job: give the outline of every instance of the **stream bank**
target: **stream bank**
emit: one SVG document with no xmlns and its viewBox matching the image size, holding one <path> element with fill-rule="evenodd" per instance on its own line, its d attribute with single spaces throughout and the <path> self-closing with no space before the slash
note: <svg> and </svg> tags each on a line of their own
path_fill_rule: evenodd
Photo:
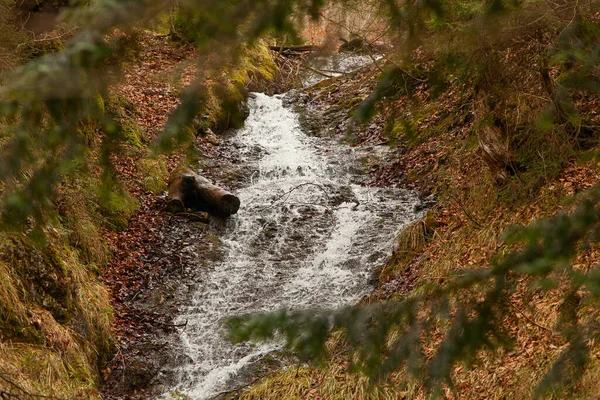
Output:
<svg viewBox="0 0 600 400">
<path fill-rule="evenodd" d="M 418 218 L 420 202 L 416 192 L 400 189 L 366 187 L 360 160 L 370 153 L 337 144 L 335 140 L 307 136 L 301 128 L 297 114 L 283 104 L 283 97 L 255 93 L 249 100 L 250 114 L 244 127 L 229 140 L 241 155 L 243 168 L 250 172 L 250 177 L 236 193 L 243 202 L 239 213 L 224 222 L 211 221 L 208 229 L 214 236 L 214 246 L 219 249 L 217 259 L 206 260 L 206 254 L 197 250 L 198 245 L 191 242 L 188 250 L 197 255 L 197 265 L 193 267 L 195 274 L 189 282 L 187 294 L 181 299 L 176 324 L 180 326 L 180 343 L 172 348 L 173 353 L 182 357 L 173 365 L 166 365 L 163 373 L 176 376 L 177 384 L 166 390 L 166 394 L 181 393 L 195 399 L 208 399 L 221 392 L 248 384 L 255 377 L 253 371 L 263 358 L 281 349 L 281 344 L 275 343 L 253 346 L 249 344 L 233 345 L 226 339 L 222 324 L 225 318 L 243 313 L 265 312 L 285 309 L 338 307 L 354 303 L 372 290 L 370 283 L 374 267 L 382 265 L 387 259 L 394 239 L 403 226 Z"/>
<path fill-rule="evenodd" d="M 516 247 L 505 240 L 507 230 L 568 210 L 574 196 L 579 196 L 598 183 L 599 162 L 583 158 L 582 152 L 552 153 L 552 171 L 549 155 L 541 151 L 531 155 L 530 151 L 560 145 L 559 141 L 547 144 L 548 132 L 540 132 L 536 124 L 543 113 L 543 106 L 520 103 L 519 115 L 508 120 L 511 125 L 523 120 L 523 111 L 531 117 L 526 137 L 529 144 L 520 144 L 517 154 L 527 168 L 516 172 L 504 186 L 497 186 L 481 153 L 476 132 L 483 122 L 477 120 L 472 86 L 459 79 L 449 79 L 441 93 L 425 79 L 413 83 L 409 94 L 400 89 L 377 105 L 373 118 L 363 125 L 356 125 L 347 113 L 358 110 L 361 102 L 369 99 L 377 88 L 380 71 L 368 68 L 355 74 L 320 84 L 296 95 L 302 109 L 309 110 L 304 118 L 316 134 L 327 134 L 359 147 L 372 149 L 391 148 L 389 156 L 364 160 L 368 175 L 366 184 L 375 186 L 414 187 L 421 191 L 424 205 L 432 206 L 423 219 L 408 226 L 394 245 L 394 255 L 381 271 L 376 290 L 363 300 L 364 304 L 407 299 L 425 292 L 434 285 L 442 286 L 469 270 L 484 269 Z M 478 353 L 471 368 L 458 362 L 452 373 L 453 385 L 445 388 L 442 395 L 448 398 L 535 398 L 535 389 L 556 361 L 561 359 L 568 342 L 559 332 L 561 294 L 551 291 L 537 290 L 525 276 L 514 276 L 514 290 L 506 299 L 510 306 L 503 323 L 513 342 L 511 348 Z M 241 392 L 237 398 L 250 400 L 354 398 L 359 399 L 403 398 L 426 399 L 432 394 L 402 366 L 379 385 L 373 388 L 364 376 L 351 372 L 347 346 L 342 337 L 334 334 L 327 346 L 331 357 L 320 367 L 306 364 L 283 369 Z M 581 393 L 581 398 L 597 398 L 598 348 L 596 344 L 590 351 L 594 358 L 575 388 L 564 389 L 568 393 Z M 517 87 L 503 88 L 502 95 L 519 99 L 528 96 L 546 97 L 537 81 L 537 71 L 531 70 L 526 80 L 511 75 Z M 598 248 L 594 246 L 576 257 L 573 266 L 584 270 L 600 260 Z M 434 359 L 439 341 L 448 332 L 435 329 L 435 340 L 423 347 L 426 359 Z M 430 69 L 432 59 L 419 57 L 406 72 L 415 76 Z M 580 100 L 578 107 L 582 114 L 596 118 L 597 98 Z M 510 74 L 515 74 L 514 48 L 506 46 L 502 66 Z M 520 57 L 535 57 L 535 50 L 522 48 L 519 40 Z"/>
<path fill-rule="evenodd" d="M 123 348 L 128 356 L 117 357 L 109 368 L 104 394 L 106 398 L 148 398 L 165 392 L 203 398 L 245 386 L 260 376 L 289 363 L 286 356 L 279 355 L 276 346 L 254 349 L 245 346 L 233 348 L 221 338 L 220 321 L 232 312 L 250 312 L 271 310 L 284 306 L 336 306 L 356 302 L 371 290 L 373 267 L 379 266 L 388 258 L 393 240 L 400 228 L 418 215 L 414 210 L 421 202 L 415 192 L 398 189 L 369 188 L 366 168 L 373 170 L 372 160 L 388 157 L 387 150 L 375 151 L 370 146 L 364 151 L 337 144 L 338 138 L 306 136 L 300 127 L 300 119 L 291 108 L 293 104 L 299 104 L 296 95 L 272 97 L 256 93 L 250 100 L 252 110 L 245 129 L 216 144 L 200 141 L 204 155 L 200 164 L 201 172 L 215 182 L 242 195 L 242 211 L 229 221 L 212 220 L 208 226 L 159 213 L 158 217 L 139 222 L 150 235 L 150 239 L 144 238 L 138 248 L 126 250 L 138 254 L 142 268 L 135 273 L 143 275 L 150 272 L 143 287 L 133 292 L 125 300 L 132 313 L 139 315 L 138 331 L 134 328 L 124 335 Z M 235 243 L 240 233 L 247 236 L 243 245 Z M 206 343 L 213 343 L 214 350 L 201 350 Z M 343 253 L 347 261 L 334 261 Z M 244 283 L 244 291 L 231 282 Z M 214 349 L 230 349 L 220 354 Z M 133 222 L 134 229 L 139 220 L 137 216 Z M 153 200 L 157 208 L 161 200 Z"/>
<path fill-rule="evenodd" d="M 102 278 L 110 293 L 115 316 L 113 328 L 118 348 L 110 362 L 100 366 L 103 380 L 102 395 L 103 399 L 154 398 L 156 394 L 150 388 L 162 366 L 171 356 L 166 347 L 177 327 L 173 320 L 177 305 L 173 300 L 181 283 L 189 281 L 186 273 L 191 267 L 191 255 L 184 250 L 191 240 L 202 245 L 207 254 L 211 252 L 213 240 L 205 224 L 197 223 L 184 216 L 175 216 L 164 211 L 168 173 L 185 162 L 185 155 L 177 154 L 148 158 L 150 144 L 160 133 L 170 113 L 179 103 L 181 90 L 195 78 L 194 64 L 189 62 L 199 56 L 193 45 L 171 43 L 167 37 L 146 31 L 140 38 L 139 63 L 127 66 L 122 84 L 115 88 L 116 96 L 125 112 L 121 121 L 140 136 L 135 150 L 116 160 L 115 164 L 121 175 L 127 177 L 126 188 L 139 202 L 139 208 L 129 220 L 126 230 L 117 232 L 105 232 L 113 255 L 109 264 L 103 271 Z M 231 120 L 218 103 L 217 99 L 211 98 L 209 108 L 198 122 L 199 135 L 194 145 L 202 156 L 201 160 L 206 176 L 214 180 L 227 183 L 228 187 L 235 188 L 235 183 L 248 179 L 235 166 L 238 162 L 235 151 L 213 135 L 205 135 L 206 123 L 217 129 L 227 129 Z M 254 79 L 255 86 L 262 83 L 261 73 L 266 73 L 275 67 L 267 51 L 262 53 L 260 46 L 243 60 L 253 65 L 239 74 L 238 79 Z M 225 171 L 213 167 L 223 163 L 233 165 Z"/>
</svg>

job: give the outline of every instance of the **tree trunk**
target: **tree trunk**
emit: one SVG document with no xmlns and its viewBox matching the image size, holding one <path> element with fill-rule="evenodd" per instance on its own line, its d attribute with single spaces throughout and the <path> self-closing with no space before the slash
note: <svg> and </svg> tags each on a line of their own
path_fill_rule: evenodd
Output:
<svg viewBox="0 0 600 400">
<path fill-rule="evenodd" d="M 169 189 L 167 210 L 171 212 L 181 212 L 188 208 L 207 212 L 222 217 L 227 217 L 236 213 L 239 209 L 240 205 L 240 201 L 238 197 L 223 189 L 214 185 L 204 178 L 188 169 L 177 170 L 171 175 Z"/>
<path fill-rule="evenodd" d="M 493 115 L 484 92 L 480 91 L 476 96 L 476 117 L 480 122 L 477 131 L 477 136 L 479 144 L 479 151 L 484 161 L 489 168 L 494 180 L 497 185 L 503 185 L 508 179 L 510 175 L 511 163 L 512 156 L 509 144 L 510 144 L 508 135 L 503 128 L 497 125 L 493 119 Z"/>
<path fill-rule="evenodd" d="M 549 96 L 552 102 L 553 106 L 555 110 L 556 120 L 559 124 L 568 123 L 567 113 L 559 97 L 555 82 L 553 78 L 551 77 L 549 69 L 545 63 L 540 69 L 540 73 L 543 87 Z"/>
</svg>

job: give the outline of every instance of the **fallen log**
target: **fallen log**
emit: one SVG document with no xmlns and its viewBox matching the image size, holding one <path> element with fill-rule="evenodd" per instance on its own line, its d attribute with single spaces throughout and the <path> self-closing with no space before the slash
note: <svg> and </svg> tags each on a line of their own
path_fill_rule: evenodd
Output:
<svg viewBox="0 0 600 400">
<path fill-rule="evenodd" d="M 317 47 L 313 45 L 300 45 L 298 46 L 269 46 L 269 49 L 273 51 L 282 52 L 311 52 L 317 50 Z"/>
<path fill-rule="evenodd" d="M 223 189 L 214 185 L 205 178 L 188 169 L 178 169 L 173 172 L 169 181 L 169 191 L 168 196 L 167 211 L 175 213 L 183 212 L 188 208 L 207 212 L 220 217 L 228 217 L 238 212 L 240 205 L 240 201 L 238 197 Z"/>
</svg>

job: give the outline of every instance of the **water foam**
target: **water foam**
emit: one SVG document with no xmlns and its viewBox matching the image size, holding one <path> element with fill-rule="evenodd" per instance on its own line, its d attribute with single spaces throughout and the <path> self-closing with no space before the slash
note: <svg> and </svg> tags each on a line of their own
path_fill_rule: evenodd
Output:
<svg viewBox="0 0 600 400">
<path fill-rule="evenodd" d="M 178 368 L 178 385 L 171 390 L 197 398 L 208 398 L 235 385 L 240 375 L 265 355 L 280 348 L 278 343 L 254 346 L 248 343 L 234 346 L 224 337 L 222 319 L 236 314 L 308 307 L 336 307 L 354 303 L 369 291 L 368 279 L 370 270 L 385 260 L 395 236 L 402 227 L 416 217 L 413 208 L 418 201 L 415 192 L 394 189 L 366 188 L 353 184 L 347 168 L 339 167 L 352 165 L 351 155 L 340 146 L 307 136 L 302 132 L 296 114 L 283 106 L 281 97 L 255 94 L 250 101 L 251 113 L 244 127 L 233 140 L 242 145 L 241 151 L 247 159 L 248 165 L 256 170 L 251 183 L 237 193 L 243 205 L 220 240 L 226 251 L 225 259 L 201 271 L 194 294 L 177 319 L 177 323 L 188 322 L 181 334 L 182 351 L 190 361 Z M 333 168 L 331 161 L 338 161 Z M 335 196 L 343 198 L 335 202 Z"/>
</svg>

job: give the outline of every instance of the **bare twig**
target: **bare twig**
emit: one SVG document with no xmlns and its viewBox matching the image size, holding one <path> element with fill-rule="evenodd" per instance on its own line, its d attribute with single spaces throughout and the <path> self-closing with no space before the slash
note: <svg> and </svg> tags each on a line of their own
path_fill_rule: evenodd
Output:
<svg viewBox="0 0 600 400">
<path fill-rule="evenodd" d="M 563 11 L 566 11 L 571 6 L 568 4 L 564 4 L 562 5 L 558 5 L 551 9 L 534 20 L 522 25 L 507 27 L 506 27 L 502 29 L 506 31 L 520 29 L 528 27 L 537 23 L 541 21 L 545 18 L 552 13 L 559 13 Z"/>
<path fill-rule="evenodd" d="M 283 55 L 285 51 L 304 53 L 305 52 L 311 52 L 317 49 L 316 46 L 310 45 L 290 46 L 286 46 L 284 41 L 281 46 L 269 46 L 269 49 L 273 51 L 277 51 L 278 53 Z"/>
<path fill-rule="evenodd" d="M 67 400 L 62 398 L 51 396 L 44 395 L 40 394 L 31 393 L 26 390 L 22 387 L 8 378 L 3 374 L 0 373 L 0 380 L 4 381 L 17 390 L 22 393 L 23 396 L 31 398 L 49 399 L 56 400 Z M 20 399 L 20 396 L 13 393 L 5 392 L 0 392 L 0 393 L 5 394 L 14 398 Z"/>
<path fill-rule="evenodd" d="M 22 43 L 17 46 L 17 50 L 23 47 L 24 46 L 31 46 L 32 43 L 37 43 L 58 40 L 72 33 L 78 29 L 80 29 L 76 26 L 74 27 L 68 31 L 62 33 L 62 34 L 54 36 L 47 36 L 42 38 L 36 39 Z"/>
<path fill-rule="evenodd" d="M 311 67 L 307 65 L 304 65 L 303 68 L 305 68 L 317 74 L 327 78 L 334 78 L 337 77 L 333 75 L 329 75 L 324 72 L 321 71 Z"/>
<path fill-rule="evenodd" d="M 321 16 L 324 20 L 328 21 L 342 29 L 346 30 L 349 34 L 357 37 L 369 45 L 369 50 L 367 54 L 371 59 L 376 67 L 379 71 L 383 72 L 383 68 L 380 66 L 379 62 L 373 55 L 371 49 L 376 42 L 378 40 L 386 36 L 391 28 L 391 26 L 373 41 L 368 40 L 365 36 L 358 32 L 355 32 L 343 24 L 337 21 L 332 20 L 322 13 Z M 380 53 L 381 57 L 388 63 L 392 65 L 397 69 L 410 78 L 416 81 L 423 83 L 427 81 L 426 79 L 421 79 L 416 77 L 411 74 L 388 57 L 386 54 Z"/>
<path fill-rule="evenodd" d="M 530 323 L 539 328 L 548 332 L 552 334 L 553 332 L 552 330 L 544 326 L 539 324 L 531 318 L 523 311 L 516 306 L 509 298 L 505 296 L 505 298 L 506 302 L 526 320 Z"/>
<path fill-rule="evenodd" d="M 470 220 L 476 225 L 481 228 L 484 226 L 476 220 L 466 209 L 461 202 L 456 199 L 451 193 L 447 191 L 446 194 L 451 199 L 461 208 L 466 217 Z"/>
<path fill-rule="evenodd" d="M 322 190 L 327 198 L 329 204 L 329 196 L 326 190 L 322 185 L 314 183 L 308 182 L 306 183 L 300 184 L 296 186 L 287 192 L 276 198 L 272 201 L 271 205 L 275 204 L 278 201 L 285 197 L 285 201 L 287 199 L 291 193 L 300 188 L 306 186 L 315 186 Z M 328 205 L 327 208 L 329 208 Z"/>
<path fill-rule="evenodd" d="M 579 2 L 579 0 L 576 0 L 575 4 L 573 6 L 573 13 L 572 17 L 569 22 L 562 30 L 559 35 L 560 36 L 572 25 L 576 18 L 578 14 Z"/>
<path fill-rule="evenodd" d="M 210 218 L 208 213 L 204 212 L 199 212 L 191 213 L 181 212 L 174 215 L 178 216 L 185 217 L 191 220 L 193 220 L 197 222 L 201 222 L 208 223 Z"/>
</svg>

